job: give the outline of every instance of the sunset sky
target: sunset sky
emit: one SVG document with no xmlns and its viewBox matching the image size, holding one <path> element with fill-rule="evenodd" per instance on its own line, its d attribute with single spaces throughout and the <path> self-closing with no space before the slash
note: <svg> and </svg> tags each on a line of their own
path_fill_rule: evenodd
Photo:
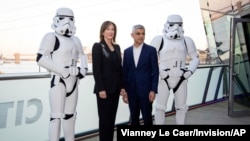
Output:
<svg viewBox="0 0 250 141">
<path fill-rule="evenodd" d="M 1 0 L 0 11 L 0 52 L 7 56 L 11 56 L 15 53 L 35 54 L 39 47 L 42 37 L 48 32 L 53 32 L 51 25 L 53 17 L 57 8 L 62 7 L 66 7 L 70 8 L 74 11 L 77 30 L 76 35 L 81 39 L 83 47 L 88 47 L 90 51 L 93 43 L 99 41 L 99 30 L 103 21 L 108 20 L 114 21 L 117 25 L 118 30 L 117 37 L 117 43 L 124 49 L 132 44 L 132 39 L 130 35 L 132 26 L 135 24 L 143 24 L 146 28 L 146 37 L 145 42 L 149 44 L 154 36 L 163 34 L 162 33 L 163 26 L 166 21 L 168 15 L 173 14 L 180 14 L 183 18 L 185 35 L 193 38 L 198 49 L 204 49 L 207 47 L 207 43 L 202 20 L 201 13 L 199 6 L 199 0 L 11 0 L 5 1 Z"/>
</svg>

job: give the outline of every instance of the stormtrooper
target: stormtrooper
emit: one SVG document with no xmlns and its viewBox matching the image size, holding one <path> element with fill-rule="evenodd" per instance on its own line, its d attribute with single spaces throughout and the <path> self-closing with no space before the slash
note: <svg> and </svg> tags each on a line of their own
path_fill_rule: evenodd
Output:
<svg viewBox="0 0 250 141">
<path fill-rule="evenodd" d="M 50 32 L 45 35 L 42 40 L 37 55 L 37 64 L 46 69 L 50 72 L 51 76 L 50 88 L 49 95 L 50 108 L 51 112 L 50 114 L 49 131 L 49 141 L 59 141 L 61 129 L 62 128 L 63 130 L 65 141 L 74 141 L 74 137 L 76 114 L 76 109 L 78 97 L 78 86 L 80 79 L 84 78 L 86 74 L 88 68 L 87 63 L 87 57 L 84 53 L 82 47 L 80 39 L 78 37 L 74 36 L 76 28 L 74 24 L 74 15 L 72 10 L 67 8 L 60 8 L 56 10 L 56 14 L 53 19 L 52 29 L 56 32 Z"/>
<path fill-rule="evenodd" d="M 155 36 L 151 42 L 152 46 L 156 47 L 157 51 L 158 51 L 159 63 L 160 74 L 158 88 L 158 92 L 156 101 L 155 106 L 155 124 L 161 125 L 165 123 L 165 111 L 167 108 L 167 104 L 171 90 L 173 91 L 176 113 L 176 124 L 185 124 L 185 120 L 187 111 L 188 111 L 188 107 L 186 103 L 187 99 L 187 80 L 196 70 L 199 64 L 199 59 L 194 42 L 190 37 L 184 36 L 183 23 L 181 15 L 171 15 L 167 17 L 167 21 L 164 26 L 163 32 L 163 36 L 161 35 Z M 189 56 L 191 60 L 188 66 L 186 64 L 187 60 L 187 56 Z"/>
</svg>

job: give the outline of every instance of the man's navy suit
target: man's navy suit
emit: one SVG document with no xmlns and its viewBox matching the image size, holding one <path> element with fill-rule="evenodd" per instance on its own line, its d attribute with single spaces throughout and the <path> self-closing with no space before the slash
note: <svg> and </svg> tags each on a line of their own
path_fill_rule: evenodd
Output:
<svg viewBox="0 0 250 141">
<path fill-rule="evenodd" d="M 128 95 L 128 99 L 131 119 L 131 124 L 134 125 L 139 125 L 139 121 L 140 113 L 141 112 L 143 118 L 144 124 L 145 125 L 152 125 L 152 102 L 149 101 L 149 95 L 150 91 L 155 91 L 153 92 L 157 93 L 158 82 L 159 78 L 159 72 L 157 52 L 155 48 L 151 46 L 144 43 L 140 54 L 137 66 L 135 64 L 133 53 L 133 46 L 131 46 L 124 50 L 123 64 L 124 82 L 125 88 Z"/>
</svg>

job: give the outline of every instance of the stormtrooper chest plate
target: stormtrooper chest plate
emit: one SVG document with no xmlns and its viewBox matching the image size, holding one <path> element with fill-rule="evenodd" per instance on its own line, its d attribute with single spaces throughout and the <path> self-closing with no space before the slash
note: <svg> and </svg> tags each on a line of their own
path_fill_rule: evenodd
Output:
<svg viewBox="0 0 250 141">
<path fill-rule="evenodd" d="M 77 49 L 77 46 L 73 39 L 71 38 L 66 37 L 62 36 L 58 36 L 59 43 L 59 47 L 53 52 L 52 57 L 53 61 L 57 62 L 58 63 L 66 65 L 64 66 L 69 66 L 76 61 L 77 61 L 77 59 L 79 52 Z"/>
<path fill-rule="evenodd" d="M 186 48 L 185 44 L 183 40 L 172 40 L 164 39 L 164 43 L 162 48 L 160 52 L 159 53 L 160 60 L 164 61 L 165 60 L 173 59 L 180 60 L 184 61 L 186 59 L 187 53 L 187 46 Z"/>
</svg>

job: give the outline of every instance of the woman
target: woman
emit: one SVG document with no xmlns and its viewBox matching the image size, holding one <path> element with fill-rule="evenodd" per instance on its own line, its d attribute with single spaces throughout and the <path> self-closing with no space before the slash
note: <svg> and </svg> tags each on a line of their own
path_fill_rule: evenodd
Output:
<svg viewBox="0 0 250 141">
<path fill-rule="evenodd" d="M 100 40 L 98 43 L 94 43 L 92 50 L 93 75 L 95 80 L 94 93 L 96 94 L 99 119 L 99 135 L 100 141 L 113 141 L 114 129 L 120 93 L 122 96 L 125 92 L 122 85 L 123 80 L 122 77 L 122 62 L 120 46 L 115 43 L 116 33 L 117 29 L 115 24 L 111 21 L 105 21 L 102 25 L 100 31 Z"/>
</svg>

